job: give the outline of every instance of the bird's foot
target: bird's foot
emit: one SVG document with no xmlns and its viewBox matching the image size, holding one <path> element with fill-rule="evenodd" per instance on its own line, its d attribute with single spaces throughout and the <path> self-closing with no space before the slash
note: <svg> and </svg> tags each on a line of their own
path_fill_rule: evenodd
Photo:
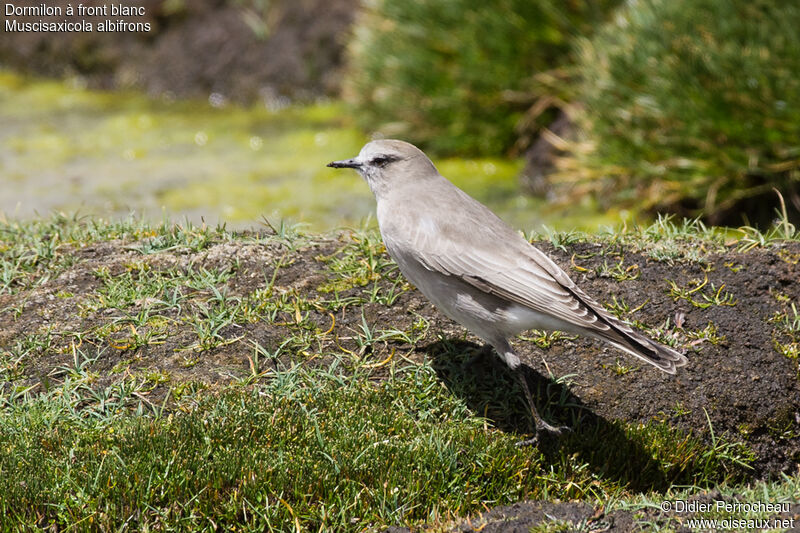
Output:
<svg viewBox="0 0 800 533">
<path fill-rule="evenodd" d="M 545 432 L 550 435 L 555 436 L 560 436 L 567 432 L 571 432 L 573 430 L 567 426 L 554 426 L 549 424 L 543 420 L 539 419 L 537 422 L 537 435 L 541 433 Z"/>
<path fill-rule="evenodd" d="M 533 437 L 519 441 L 514 445 L 517 447 L 524 447 L 533 446 L 539 443 L 542 436 L 545 436 L 558 438 L 562 436 L 566 433 L 571 432 L 572 428 L 565 426 L 553 426 L 540 419 Z"/>
<path fill-rule="evenodd" d="M 522 440 L 515 443 L 515 447 L 522 448 L 536 445 L 539 441 L 538 435 L 531 438 Z"/>
</svg>

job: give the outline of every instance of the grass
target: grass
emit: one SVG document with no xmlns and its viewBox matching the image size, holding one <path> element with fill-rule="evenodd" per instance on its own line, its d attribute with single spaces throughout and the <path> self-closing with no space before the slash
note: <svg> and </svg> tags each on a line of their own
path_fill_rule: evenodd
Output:
<svg viewBox="0 0 800 533">
<path fill-rule="evenodd" d="M 169 410 L 146 401 L 146 380 L 130 380 L 102 389 L 91 388 L 92 374 L 85 369 L 89 360 L 76 359 L 74 368 L 64 368 L 60 385 L 40 393 L 12 390 L 1 396 L 0 441 L 1 509 L 6 525 L 44 526 L 55 524 L 111 529 L 123 525 L 143 531 L 166 526 L 192 530 L 219 527 L 259 532 L 297 523 L 304 529 L 355 530 L 393 523 L 442 522 L 489 506 L 530 498 L 584 498 L 604 500 L 623 493 L 623 483 L 598 479 L 585 465 L 586 457 L 544 456 L 539 450 L 516 448 L 516 437 L 491 427 L 443 387 L 430 366 L 392 366 L 391 378 L 375 384 L 366 368 L 344 376 L 336 367 L 308 370 L 301 366 L 271 373 L 264 384 L 229 388 L 214 394 L 186 394 Z M 628 440 L 648 443 L 650 452 L 672 471 L 694 470 L 691 479 L 703 485 L 736 467 L 740 451 L 727 444 L 705 449 L 697 440 L 681 436 L 661 423 L 622 429 Z M 610 446 L 590 452 L 608 454 Z"/>
<path fill-rule="evenodd" d="M 376 386 L 359 373 L 346 379 L 330 371 L 307 372 L 299 367 L 275 374 L 267 385 L 239 390 L 231 389 L 203 399 L 185 416 L 168 416 L 136 399 L 136 382 L 127 390 L 103 391 L 105 401 L 96 400 L 79 381 L 71 381 L 40 396 L 3 397 L 2 470 L 4 474 L 2 515 L 18 523 L 33 525 L 51 520 L 64 524 L 86 523 L 101 528 L 118 527 L 121 519 L 134 529 L 156 528 L 163 522 L 189 529 L 217 526 L 259 530 L 300 521 L 304 526 L 329 528 L 436 518 L 429 502 L 435 500 L 442 509 L 472 509 L 475 500 L 502 501 L 521 497 L 532 487 L 513 481 L 532 467 L 531 459 L 515 451 L 513 438 L 489 431 L 446 393 L 430 371 L 416 369 Z M 365 404 L 373 406 L 364 416 L 353 417 Z"/>
<path fill-rule="evenodd" d="M 746 446 L 715 432 L 709 420 L 710 442 L 668 424 L 684 408 L 645 423 L 610 422 L 583 413 L 570 403 L 563 377 L 546 384 L 547 419 L 567 408 L 577 429 L 560 446 L 516 447 L 525 428 L 526 407 L 509 374 L 495 367 L 488 376 L 466 373 L 446 385 L 442 377 L 460 373 L 461 348 L 441 339 L 448 363 L 409 359 L 416 345 L 431 334 L 426 318 L 409 313 L 406 321 L 388 327 L 374 316 L 410 289 L 385 255 L 375 231 L 349 232 L 325 248 L 319 238 L 282 224 L 269 232 L 237 234 L 218 228 L 165 222 L 154 225 L 135 219 L 114 222 L 60 215 L 26 222 L 0 220 L 0 302 L 0 312 L 16 321 L 39 316 L 24 333 L 0 339 L 0 530 L 65 528 L 75 530 L 299 530 L 350 531 L 378 530 L 390 524 L 431 524 L 439 530 L 486 508 L 527 499 L 579 499 L 614 508 L 646 509 L 661 498 L 678 497 L 685 486 L 744 491 L 753 454 Z M 663 218 L 653 226 L 603 234 L 596 238 L 610 248 L 624 244 L 669 261 L 703 262 L 696 249 L 716 250 L 730 244 L 731 234 L 708 229 L 698 222 L 679 223 Z M 115 260 L 92 267 L 82 293 L 57 285 L 79 263 L 97 260 L 85 250 L 115 248 Z M 281 281 L 299 252 L 312 254 L 322 273 L 302 291 Z M 786 312 L 773 318 L 777 340 L 796 344 L 798 320 L 795 305 L 776 295 Z M 626 281 L 638 273 L 614 254 L 596 274 Z M 779 499 L 798 495 L 796 474 L 763 486 Z M 54 303 L 68 316 L 50 316 L 32 295 L 53 286 Z M 752 234 L 749 229 L 741 238 L 757 240 L 756 246 L 779 246 L 786 234 Z M 696 300 L 702 294 L 725 306 L 724 291 L 680 287 Z M 564 336 L 535 331 L 528 338 L 544 348 Z M 141 363 L 150 351 L 176 362 L 167 368 Z M 224 355 L 233 350 L 242 355 L 247 368 L 225 367 Z M 716 329 L 710 324 L 692 338 L 718 342 Z M 551 242 L 562 247 L 581 236 L 552 233 Z M 214 256 L 237 250 L 229 266 L 214 266 Z M 270 265 L 246 255 L 248 250 L 271 255 Z M 484 411 L 476 411 L 462 398 L 479 398 Z M 616 363 L 620 376 L 636 370 Z M 615 313 L 630 313 L 624 302 L 618 302 Z M 252 281 L 238 283 L 243 273 L 253 273 Z M 342 330 L 336 322 L 355 316 Z"/>
<path fill-rule="evenodd" d="M 773 333 L 773 340 L 776 350 L 791 359 L 797 360 L 800 356 L 800 314 L 794 302 L 787 302 L 782 311 L 776 313 L 770 320 L 775 326 Z"/>
<path fill-rule="evenodd" d="M 770 482 L 760 481 L 743 486 L 722 484 L 713 491 L 699 493 L 706 496 L 713 496 L 716 501 L 725 501 L 732 505 L 738 502 L 770 502 L 787 507 L 800 499 L 800 477 L 784 475 L 777 481 Z M 674 506 L 678 502 L 691 502 L 693 498 L 697 498 L 698 491 L 696 487 L 679 487 L 662 495 L 640 495 L 628 501 L 619 500 L 612 503 L 607 509 L 630 509 L 640 513 L 640 523 L 644 529 L 652 531 L 674 531 L 680 526 L 676 516 L 665 522 L 658 522 L 645 515 L 643 511 L 649 510 L 660 510 L 663 503 L 668 502 Z M 708 509 L 697 513 L 697 518 L 720 519 L 734 519 L 745 520 L 774 518 L 778 513 L 753 510 L 739 510 L 732 512 L 723 508 L 718 510 L 715 503 Z M 741 529 L 755 529 L 744 527 Z"/>
<path fill-rule="evenodd" d="M 735 298 L 730 292 L 724 291 L 724 285 L 717 288 L 712 282 L 709 286 L 708 277 L 701 281 L 697 279 L 691 280 L 688 287 L 680 287 L 673 281 L 669 280 L 670 288 L 670 293 L 675 301 L 684 300 L 688 302 L 694 307 L 705 308 L 716 305 L 736 306 L 736 302 Z"/>
</svg>

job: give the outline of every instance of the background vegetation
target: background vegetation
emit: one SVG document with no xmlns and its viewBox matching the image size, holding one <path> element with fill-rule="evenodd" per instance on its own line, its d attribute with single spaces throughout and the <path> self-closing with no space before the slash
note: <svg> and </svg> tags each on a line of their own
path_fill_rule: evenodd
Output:
<svg viewBox="0 0 800 533">
<path fill-rule="evenodd" d="M 438 155 L 468 154 L 495 155 L 506 152 L 515 142 L 515 127 L 525 108 L 513 93 L 525 90 L 536 73 L 552 69 L 568 61 L 572 36 L 589 33 L 620 1 L 576 2 L 510 0 L 489 3 L 473 0 L 444 0 L 435 2 L 412 1 L 404 2 L 377 1 L 363 11 L 350 42 L 350 66 L 345 88 L 346 97 L 355 108 L 357 121 L 367 130 L 407 139 Z"/>
<path fill-rule="evenodd" d="M 585 210 L 619 208 L 648 215 L 669 211 L 727 225 L 750 224 L 768 228 L 781 193 L 790 220 L 800 220 L 800 101 L 800 38 L 797 31 L 800 7 L 788 0 L 761 0 L 745 3 L 681 0 L 645 0 L 624 3 L 617 0 L 505 0 L 488 4 L 474 0 L 390 1 L 316 0 L 304 3 L 254 0 L 147 0 L 147 18 L 154 30 L 146 35 L 0 33 L 0 66 L 71 78 L 78 85 L 142 89 L 171 101 L 176 97 L 201 96 L 205 105 L 220 109 L 234 102 L 258 102 L 271 113 L 322 97 L 344 98 L 351 107 L 336 107 L 342 130 L 358 125 L 362 133 L 401 137 L 418 144 L 435 158 L 515 158 L 523 154 L 528 163 L 519 176 L 528 190 Z M 231 183 L 249 179 L 238 170 Z M 526 210 L 538 214 L 542 204 L 534 203 Z M 252 200 L 237 193 L 237 204 Z"/>
<path fill-rule="evenodd" d="M 579 185 L 572 194 L 594 191 L 608 204 L 640 202 L 645 209 L 676 210 L 694 214 L 703 212 L 719 222 L 732 212 L 744 209 L 754 220 L 771 216 L 775 187 L 794 202 L 795 213 L 800 206 L 800 32 L 800 4 L 774 0 L 741 3 L 707 0 L 684 2 L 649 0 L 632 4 L 592 40 L 582 40 L 578 97 L 586 111 L 578 115 L 588 143 L 575 151 L 575 159 L 566 166 L 562 179 Z M 770 202 L 763 202 L 765 194 L 773 197 Z"/>
<path fill-rule="evenodd" d="M 606 205 L 621 204 L 646 211 L 667 210 L 706 216 L 713 222 L 743 223 L 741 212 L 752 221 L 768 222 L 778 201 L 771 189 L 777 188 L 788 202 L 791 219 L 800 212 L 800 33 L 800 8 L 795 2 L 768 0 L 746 3 L 645 0 L 628 4 L 610 15 L 618 2 L 506 2 L 491 5 L 465 0 L 449 0 L 441 2 L 377 2 L 360 18 L 350 44 L 351 61 L 346 96 L 355 107 L 357 120 L 365 129 L 406 138 L 437 154 L 462 153 L 506 153 L 519 137 L 548 124 L 554 116 L 542 112 L 548 102 L 559 102 L 582 129 L 582 143 L 571 143 L 553 181 L 567 185 L 559 189 L 560 197 L 571 203 L 591 192 Z M 570 51 L 578 51 L 577 65 Z"/>
</svg>

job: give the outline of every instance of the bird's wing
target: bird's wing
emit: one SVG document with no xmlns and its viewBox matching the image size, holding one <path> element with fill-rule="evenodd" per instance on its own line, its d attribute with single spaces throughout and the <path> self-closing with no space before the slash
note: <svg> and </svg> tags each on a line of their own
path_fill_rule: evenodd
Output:
<svg viewBox="0 0 800 533">
<path fill-rule="evenodd" d="M 479 289 L 524 306 L 540 313 L 553 316 L 577 327 L 598 331 L 608 331 L 610 326 L 604 318 L 605 310 L 579 289 L 566 273 L 547 256 L 515 233 L 513 241 L 508 243 L 508 236 L 504 234 L 502 240 L 496 239 L 491 249 L 481 245 L 482 239 L 478 236 L 470 242 L 460 244 L 452 240 L 442 239 L 440 233 L 434 241 L 430 233 L 417 233 L 411 247 L 406 248 L 414 251 L 415 259 L 427 269 L 446 275 L 458 277 Z M 497 254 L 497 245 L 505 242 L 508 247 L 508 254 Z"/>
</svg>

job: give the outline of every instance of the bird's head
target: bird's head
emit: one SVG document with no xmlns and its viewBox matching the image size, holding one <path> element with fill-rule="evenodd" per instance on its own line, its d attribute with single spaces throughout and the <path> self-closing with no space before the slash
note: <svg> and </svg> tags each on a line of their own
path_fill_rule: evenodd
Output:
<svg viewBox="0 0 800 533">
<path fill-rule="evenodd" d="M 357 156 L 350 159 L 331 162 L 326 166 L 336 168 L 353 168 L 363 176 L 376 196 L 399 182 L 405 182 L 418 180 L 430 175 L 439 175 L 432 163 L 424 153 L 413 145 L 404 141 L 387 139 L 373 141 L 366 144 Z"/>
</svg>

